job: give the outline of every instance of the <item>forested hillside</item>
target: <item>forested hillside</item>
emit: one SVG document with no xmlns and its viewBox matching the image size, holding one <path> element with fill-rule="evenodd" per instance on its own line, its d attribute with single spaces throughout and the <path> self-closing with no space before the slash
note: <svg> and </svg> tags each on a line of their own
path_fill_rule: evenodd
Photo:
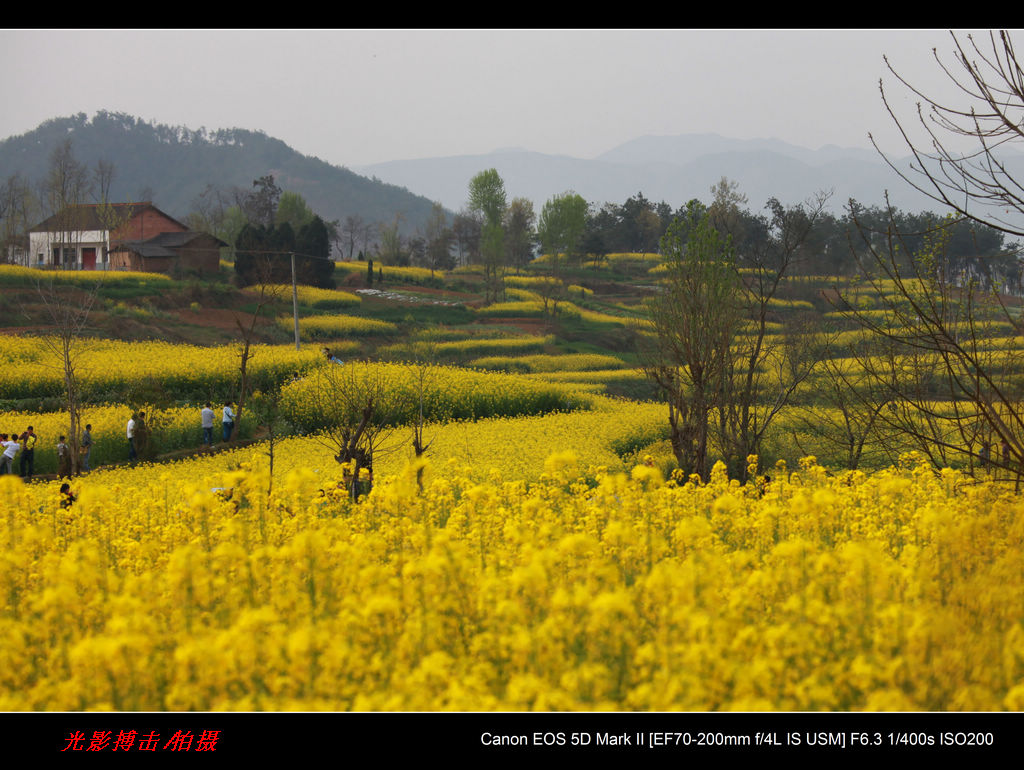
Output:
<svg viewBox="0 0 1024 770">
<path fill-rule="evenodd" d="M 392 221 L 397 213 L 402 213 L 402 225 L 411 231 L 425 223 L 431 211 L 431 201 L 397 186 L 383 183 L 299 153 L 281 141 L 255 131 L 239 129 L 197 130 L 150 123 L 125 114 L 101 111 L 91 118 L 83 113 L 47 121 L 31 132 L 0 141 L 0 177 L 5 179 L 16 173 L 32 181 L 45 177 L 53 150 L 66 139 L 71 138 L 77 160 L 92 168 L 101 160 L 113 163 L 114 173 L 110 190 L 110 200 L 151 200 L 171 215 L 183 218 L 194 209 L 197 198 L 211 185 L 219 189 L 250 188 L 254 179 L 272 174 L 284 188 L 302 195 L 312 208 L 330 220 L 342 220 L 351 215 L 370 221 Z"/>
</svg>

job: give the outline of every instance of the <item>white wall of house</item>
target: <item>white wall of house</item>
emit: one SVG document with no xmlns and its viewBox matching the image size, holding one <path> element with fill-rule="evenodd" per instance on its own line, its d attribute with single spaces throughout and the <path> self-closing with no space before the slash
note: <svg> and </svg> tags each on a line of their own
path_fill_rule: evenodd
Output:
<svg viewBox="0 0 1024 770">
<path fill-rule="evenodd" d="M 107 266 L 109 246 L 109 231 L 101 230 L 99 231 L 83 231 L 70 234 L 71 239 L 68 243 L 69 233 L 43 232 L 34 232 L 29 234 L 29 243 L 28 262 L 26 266 L 35 267 L 40 265 L 50 267 L 54 265 L 53 250 L 58 247 L 73 250 L 73 260 L 65 265 L 79 270 L 82 266 L 82 249 L 96 248 L 96 267 L 101 270 Z"/>
</svg>

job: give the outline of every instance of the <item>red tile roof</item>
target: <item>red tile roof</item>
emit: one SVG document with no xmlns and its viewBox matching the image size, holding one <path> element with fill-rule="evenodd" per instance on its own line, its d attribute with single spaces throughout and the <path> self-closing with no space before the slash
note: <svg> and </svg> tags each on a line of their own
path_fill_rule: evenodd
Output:
<svg viewBox="0 0 1024 770">
<path fill-rule="evenodd" d="M 150 201 L 100 204 L 79 204 L 52 216 L 30 229 L 30 232 L 47 232 L 68 229 L 69 222 L 73 222 L 76 230 L 107 230 L 112 221 L 122 225 L 145 210 L 152 209 L 185 228 L 185 226 L 156 207 Z M 75 218 L 71 219 L 68 214 L 73 214 Z"/>
</svg>

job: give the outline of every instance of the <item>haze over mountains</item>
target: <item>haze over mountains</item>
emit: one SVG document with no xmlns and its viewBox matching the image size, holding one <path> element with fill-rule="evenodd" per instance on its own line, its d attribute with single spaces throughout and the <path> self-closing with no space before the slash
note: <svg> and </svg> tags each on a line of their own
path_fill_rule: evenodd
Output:
<svg viewBox="0 0 1024 770">
<path fill-rule="evenodd" d="M 737 140 L 709 134 L 639 137 L 590 160 L 510 148 L 486 154 L 394 161 L 349 169 L 308 156 L 265 134 L 239 129 L 209 131 L 149 123 L 124 114 L 101 112 L 90 118 L 83 114 L 48 121 L 31 132 L 0 141 L 0 179 L 17 172 L 34 182 L 43 178 L 53 148 L 70 136 L 77 159 L 92 167 L 102 158 L 114 162 L 116 170 L 111 196 L 122 200 L 149 198 L 173 216 L 184 217 L 208 185 L 249 188 L 256 178 L 272 173 L 282 188 L 302 194 L 314 210 L 329 220 L 356 214 L 368 222 L 389 222 L 401 213 L 401 231 L 408 234 L 422 227 L 436 199 L 453 212 L 465 207 L 468 181 L 478 172 L 494 166 L 502 176 L 509 198 L 525 197 L 533 201 L 537 212 L 548 198 L 571 188 L 597 207 L 608 201 L 620 203 L 639 192 L 654 203 L 663 200 L 675 208 L 693 197 L 708 201 L 710 187 L 724 176 L 737 181 L 752 210 L 759 210 L 771 196 L 793 205 L 823 190 L 832 190 L 831 206 L 837 213 L 850 197 L 865 205 L 882 204 L 887 189 L 893 204 L 907 211 L 940 210 L 938 205 L 908 187 L 872 149 L 827 147 L 811 150 L 775 140 Z"/>
<path fill-rule="evenodd" d="M 590 202 L 621 201 L 640 191 L 651 201 L 664 200 L 675 208 L 693 197 L 708 202 L 710 187 L 724 176 L 738 182 L 752 209 L 759 209 L 773 196 L 786 204 L 796 204 L 821 191 L 832 191 L 831 208 L 837 212 L 852 198 L 865 205 L 882 204 L 887 190 L 893 205 L 911 211 L 935 210 L 937 205 L 902 181 L 873 149 L 839 147 L 828 145 L 814 151 L 773 139 L 741 140 L 706 134 L 673 136 L 648 136 L 629 141 L 590 160 L 536 153 L 521 149 L 499 150 L 489 154 L 397 161 L 352 167 L 356 171 L 407 188 L 456 209 L 465 204 L 466 180 L 483 168 L 495 167 L 503 178 L 510 195 L 531 198 L 537 210 L 552 195 L 572 189 Z M 904 166 L 910 161 L 899 159 Z"/>
</svg>

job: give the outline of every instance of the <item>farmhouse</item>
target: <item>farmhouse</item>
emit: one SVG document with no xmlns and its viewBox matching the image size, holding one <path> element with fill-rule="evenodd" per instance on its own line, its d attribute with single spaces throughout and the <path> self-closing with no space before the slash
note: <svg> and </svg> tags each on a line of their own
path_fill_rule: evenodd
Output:
<svg viewBox="0 0 1024 770">
<path fill-rule="evenodd" d="M 213 236 L 194 231 L 147 202 L 80 205 L 70 207 L 48 218 L 29 231 L 29 250 L 26 264 L 31 267 L 85 270 L 143 270 L 149 272 L 169 272 L 176 269 L 201 272 L 216 272 L 219 268 L 219 247 L 228 245 Z"/>
<path fill-rule="evenodd" d="M 209 234 L 195 231 L 161 233 L 146 240 L 117 241 L 111 246 L 109 264 L 111 269 L 166 273 L 182 270 L 210 274 L 219 271 L 219 248 L 229 245 Z"/>
</svg>

